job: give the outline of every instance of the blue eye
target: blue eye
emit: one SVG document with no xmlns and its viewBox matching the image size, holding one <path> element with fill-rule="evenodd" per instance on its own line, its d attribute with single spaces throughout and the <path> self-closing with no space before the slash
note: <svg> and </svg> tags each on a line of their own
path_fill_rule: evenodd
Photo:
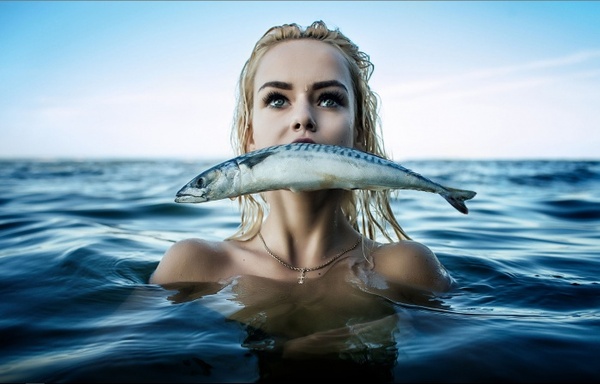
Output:
<svg viewBox="0 0 600 384">
<path fill-rule="evenodd" d="M 321 107 L 329 108 L 344 107 L 347 105 L 346 98 L 342 93 L 336 92 L 323 92 L 319 97 L 318 102 Z"/>
<path fill-rule="evenodd" d="M 277 92 L 270 92 L 270 93 L 266 95 L 263 99 L 263 103 L 268 106 L 274 108 L 281 108 L 286 105 L 287 101 L 286 97 L 281 94 Z"/>
</svg>

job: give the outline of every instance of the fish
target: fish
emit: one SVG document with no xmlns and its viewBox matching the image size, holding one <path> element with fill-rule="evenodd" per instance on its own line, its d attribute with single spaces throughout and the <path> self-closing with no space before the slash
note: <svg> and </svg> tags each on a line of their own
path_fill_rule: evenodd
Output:
<svg viewBox="0 0 600 384">
<path fill-rule="evenodd" d="M 290 144 L 276 145 L 253 151 L 222 162 L 200 173 L 186 184 L 176 194 L 175 203 L 199 203 L 229 198 L 233 199 L 239 196 L 281 189 L 297 192 L 329 189 L 362 190 L 394 190 L 399 189 L 423 191 L 438 194 L 463 215 L 469 213 L 464 201 L 474 198 L 477 192 L 444 186 L 403 166 L 397 162 L 354 148 L 334 145 L 300 142 Z"/>
</svg>

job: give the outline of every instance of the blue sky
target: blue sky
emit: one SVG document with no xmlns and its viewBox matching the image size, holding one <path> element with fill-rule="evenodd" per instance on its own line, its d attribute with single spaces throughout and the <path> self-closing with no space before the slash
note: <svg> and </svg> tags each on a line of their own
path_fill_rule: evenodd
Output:
<svg viewBox="0 0 600 384">
<path fill-rule="evenodd" d="M 295 1 L 149 2 L 77 1 L 55 2 L 1 1 L 0 12 L 0 157 L 75 158 L 227 158 L 232 154 L 229 138 L 237 77 L 256 40 L 272 25 L 293 22 L 305 25 L 319 19 L 347 34 L 362 50 L 368 53 L 376 66 L 371 85 L 381 98 L 381 111 L 386 150 L 397 160 L 429 158 L 438 159 L 520 159 L 535 158 L 600 159 L 600 1 L 425 2 Z"/>
</svg>

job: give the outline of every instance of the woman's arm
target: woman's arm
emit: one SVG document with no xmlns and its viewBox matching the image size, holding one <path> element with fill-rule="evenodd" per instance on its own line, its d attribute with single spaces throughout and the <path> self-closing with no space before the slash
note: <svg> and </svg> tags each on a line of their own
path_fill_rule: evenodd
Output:
<svg viewBox="0 0 600 384">
<path fill-rule="evenodd" d="M 198 282 L 216 282 L 223 278 L 223 271 L 227 263 L 228 259 L 225 253 L 217 243 L 213 243 L 198 239 L 187 239 L 175 243 L 168 249 L 150 278 L 149 283 L 163 285 L 168 284 Z"/>
<path fill-rule="evenodd" d="M 387 244 L 383 245 L 373 252 L 372 257 L 374 265 L 374 271 L 381 275 L 390 283 L 412 288 L 435 294 L 447 292 L 451 287 L 453 283 L 453 279 L 435 255 L 429 248 L 422 244 L 414 241 L 402 241 L 402 242 Z"/>
</svg>

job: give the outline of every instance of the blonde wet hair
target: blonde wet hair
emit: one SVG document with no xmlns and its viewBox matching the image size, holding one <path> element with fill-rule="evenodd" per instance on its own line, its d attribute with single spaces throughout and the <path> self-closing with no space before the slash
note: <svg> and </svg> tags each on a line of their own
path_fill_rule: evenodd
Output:
<svg viewBox="0 0 600 384">
<path fill-rule="evenodd" d="M 246 153 L 248 144 L 252 136 L 252 108 L 254 100 L 254 80 L 258 65 L 261 59 L 268 50 L 280 42 L 296 39 L 314 39 L 331 45 L 340 51 L 344 57 L 350 73 L 356 102 L 355 110 L 354 147 L 387 158 L 379 132 L 381 130 L 378 112 L 378 96 L 370 88 L 368 83 L 374 69 L 369 56 L 337 29 L 329 29 L 323 21 L 316 21 L 305 29 L 294 23 L 271 27 L 255 45 L 250 57 L 242 68 L 238 83 L 237 105 L 235 110 L 231 141 L 237 156 Z M 341 209 L 349 222 L 357 231 L 375 241 L 379 233 L 389 241 L 393 241 L 390 228 L 399 240 L 410 239 L 394 217 L 390 204 L 390 191 L 353 190 L 344 192 L 341 201 Z M 253 238 L 259 231 L 268 206 L 261 196 L 258 200 L 255 195 L 238 196 L 241 213 L 241 223 L 236 233 L 229 239 L 247 240 Z"/>
</svg>

